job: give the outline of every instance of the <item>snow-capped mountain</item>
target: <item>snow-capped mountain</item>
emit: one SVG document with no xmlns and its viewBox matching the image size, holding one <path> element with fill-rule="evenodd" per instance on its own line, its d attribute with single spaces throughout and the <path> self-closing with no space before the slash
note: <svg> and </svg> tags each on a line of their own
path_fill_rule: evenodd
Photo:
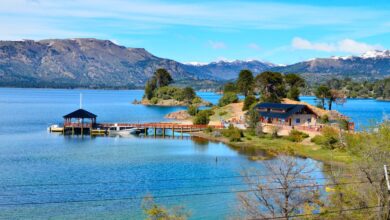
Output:
<svg viewBox="0 0 390 220">
<path fill-rule="evenodd" d="M 274 71 L 279 71 L 285 73 L 302 73 L 307 75 L 314 74 L 322 74 L 338 76 L 367 77 L 365 78 L 382 78 L 390 75 L 390 50 L 380 51 L 376 50 L 367 52 L 359 56 L 348 56 L 324 58 L 317 58 L 302 62 L 282 67 L 276 67 L 271 69 Z"/>
<path fill-rule="evenodd" d="M 362 58 L 368 59 L 369 58 L 390 58 L 390 50 L 382 50 L 384 51 L 376 50 L 372 50 L 374 51 L 369 51 L 365 53 L 360 56 Z"/>
<path fill-rule="evenodd" d="M 277 65 L 268 62 L 264 62 L 256 60 L 245 60 L 247 61 L 239 60 L 230 61 L 228 60 L 219 60 L 221 61 L 212 62 L 207 64 L 191 63 L 192 66 L 197 69 L 204 74 L 207 74 L 219 79 L 223 80 L 227 80 L 236 79 L 238 75 L 241 70 L 246 69 L 251 70 L 255 75 L 260 73 L 273 67 L 276 67 Z"/>
</svg>

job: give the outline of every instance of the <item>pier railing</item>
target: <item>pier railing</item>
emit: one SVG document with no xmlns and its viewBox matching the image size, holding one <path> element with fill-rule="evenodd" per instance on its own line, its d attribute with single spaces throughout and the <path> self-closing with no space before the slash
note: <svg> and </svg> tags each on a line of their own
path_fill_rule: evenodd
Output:
<svg viewBox="0 0 390 220">
<path fill-rule="evenodd" d="M 105 128 L 117 126 L 120 127 L 126 127 L 145 128 L 164 128 L 171 129 L 171 128 L 178 129 L 182 129 L 180 128 L 187 129 L 205 129 L 208 127 L 219 128 L 223 128 L 223 126 L 221 125 L 191 125 L 187 124 L 169 123 L 100 123 L 96 125 L 99 127 L 103 127 Z"/>
<path fill-rule="evenodd" d="M 64 127 L 69 127 L 82 128 L 80 127 L 87 128 L 92 128 L 92 124 L 90 123 L 86 123 L 70 122 L 65 122 L 64 125 Z"/>
</svg>

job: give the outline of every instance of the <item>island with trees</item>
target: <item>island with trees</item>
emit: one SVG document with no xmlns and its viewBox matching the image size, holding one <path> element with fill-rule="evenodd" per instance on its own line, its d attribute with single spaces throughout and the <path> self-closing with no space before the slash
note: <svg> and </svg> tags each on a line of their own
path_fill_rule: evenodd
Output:
<svg viewBox="0 0 390 220">
<path fill-rule="evenodd" d="M 172 86 L 173 80 L 170 74 L 167 70 L 161 68 L 156 70 L 153 76 L 147 82 L 145 86 L 144 95 L 142 100 L 140 103 L 146 105 L 171 106 L 185 106 L 192 105 L 203 106 L 210 105 L 210 103 L 205 101 L 198 96 L 197 97 L 196 93 L 193 88 L 189 87 L 179 88 L 181 87 Z M 136 100 L 135 103 L 138 103 Z"/>
</svg>

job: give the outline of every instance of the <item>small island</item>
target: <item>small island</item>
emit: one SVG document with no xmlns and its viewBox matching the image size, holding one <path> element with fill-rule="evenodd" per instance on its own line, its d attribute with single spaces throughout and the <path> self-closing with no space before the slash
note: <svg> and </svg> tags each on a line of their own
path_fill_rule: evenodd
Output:
<svg viewBox="0 0 390 220">
<path fill-rule="evenodd" d="M 197 96 L 193 88 L 189 87 L 182 88 L 178 87 L 172 86 L 173 80 L 170 74 L 167 70 L 161 68 L 156 70 L 152 78 L 148 80 L 145 86 L 145 92 L 143 98 L 140 102 L 135 101 L 134 103 L 137 103 L 145 105 L 166 106 L 187 106 L 191 105 L 202 106 L 208 106 L 212 104 L 204 100 Z"/>
</svg>

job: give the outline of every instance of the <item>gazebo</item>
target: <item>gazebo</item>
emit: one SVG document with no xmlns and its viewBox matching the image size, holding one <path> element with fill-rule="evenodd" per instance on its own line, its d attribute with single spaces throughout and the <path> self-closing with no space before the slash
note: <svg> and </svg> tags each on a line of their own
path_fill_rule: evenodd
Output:
<svg viewBox="0 0 390 220">
<path fill-rule="evenodd" d="M 94 114 L 90 112 L 80 108 L 80 109 L 63 116 L 64 120 L 64 129 L 68 128 L 72 128 L 72 135 L 73 133 L 74 135 L 75 129 L 80 129 L 81 134 L 83 134 L 83 129 L 86 128 L 90 129 L 94 127 L 96 123 L 96 121 L 97 115 Z M 85 119 L 90 120 L 87 122 L 85 122 Z"/>
</svg>

